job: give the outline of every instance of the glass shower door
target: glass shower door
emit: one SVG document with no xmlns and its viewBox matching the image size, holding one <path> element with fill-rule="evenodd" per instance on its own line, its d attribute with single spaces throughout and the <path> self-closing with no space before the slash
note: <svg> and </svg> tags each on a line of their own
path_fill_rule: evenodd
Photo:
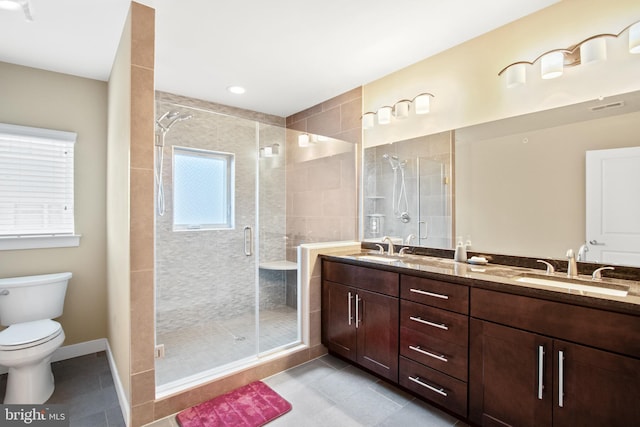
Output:
<svg viewBox="0 0 640 427">
<path fill-rule="evenodd" d="M 445 163 L 441 161 L 425 157 L 418 157 L 417 161 L 418 177 L 418 206 L 419 212 L 418 245 L 436 248 L 450 248 L 452 243 L 451 229 L 452 225 L 450 202 L 451 191 Z"/>
<path fill-rule="evenodd" d="M 158 102 L 158 124 L 163 131 L 157 147 L 157 193 L 164 202 L 163 214 L 156 211 L 156 356 L 156 384 L 161 394 L 254 362 L 262 355 L 300 341 L 300 322 L 298 316 L 297 268 L 295 260 L 286 260 L 285 129 L 182 105 Z M 165 121 L 187 117 L 188 121 L 177 123 Z"/>
<path fill-rule="evenodd" d="M 286 128 L 260 124 L 259 129 L 260 150 L 259 163 L 259 184 L 258 197 L 260 233 L 258 284 L 258 329 L 259 341 L 258 354 L 265 354 L 300 341 L 300 322 L 298 312 L 298 294 L 297 261 L 288 250 L 286 227 L 286 166 L 287 162 L 286 151 Z"/>
</svg>

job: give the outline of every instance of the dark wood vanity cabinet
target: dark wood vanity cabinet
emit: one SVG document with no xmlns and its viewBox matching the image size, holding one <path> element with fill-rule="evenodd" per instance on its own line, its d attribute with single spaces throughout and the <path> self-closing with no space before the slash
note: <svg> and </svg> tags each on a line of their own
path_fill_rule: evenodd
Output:
<svg viewBox="0 0 640 427">
<path fill-rule="evenodd" d="M 322 259 L 322 341 L 330 351 L 349 359 L 480 426 L 571 426 L 640 426 L 640 316 L 587 307 L 421 277 Z"/>
<path fill-rule="evenodd" d="M 408 275 L 401 275 L 400 330 L 400 363 L 399 384 L 426 398 L 443 406 L 463 417 L 467 416 L 468 341 L 469 333 L 468 325 L 469 295 L 469 287 Z"/>
<path fill-rule="evenodd" d="M 353 361 L 383 377 L 398 382 L 398 299 L 399 289 L 397 273 L 323 260 L 322 267 L 322 342 L 331 351 Z"/>
<path fill-rule="evenodd" d="M 640 425 L 640 406 L 636 403 L 640 393 L 640 354 L 636 353 L 640 331 L 640 320 L 634 316 L 479 289 L 471 289 L 471 306 L 469 386 L 469 419 L 475 423 L 486 426 L 623 426 Z"/>
</svg>

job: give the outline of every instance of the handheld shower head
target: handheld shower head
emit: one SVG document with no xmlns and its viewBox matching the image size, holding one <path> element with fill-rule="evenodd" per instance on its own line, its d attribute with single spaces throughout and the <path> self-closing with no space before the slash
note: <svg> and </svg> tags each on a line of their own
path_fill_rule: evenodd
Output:
<svg viewBox="0 0 640 427">
<path fill-rule="evenodd" d="M 393 170 L 396 170 L 399 164 L 399 160 L 398 156 L 394 155 L 390 155 L 386 153 L 382 154 L 382 158 L 388 161 Z"/>
<path fill-rule="evenodd" d="M 163 134 L 167 132 L 174 124 L 180 121 L 187 120 L 192 118 L 192 114 L 185 114 L 175 110 L 165 112 L 165 113 L 156 120 L 156 123 L 158 127 Z M 163 121 L 169 121 L 165 124 L 163 124 Z"/>
</svg>

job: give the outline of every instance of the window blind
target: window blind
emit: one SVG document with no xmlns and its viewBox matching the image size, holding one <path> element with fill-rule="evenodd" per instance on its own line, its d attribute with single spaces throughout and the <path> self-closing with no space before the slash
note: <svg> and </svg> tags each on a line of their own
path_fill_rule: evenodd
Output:
<svg viewBox="0 0 640 427">
<path fill-rule="evenodd" d="M 70 234 L 74 234 L 74 144 L 77 136 L 75 133 L 5 124 L 0 123 L 0 236 L 8 237 Z"/>
</svg>

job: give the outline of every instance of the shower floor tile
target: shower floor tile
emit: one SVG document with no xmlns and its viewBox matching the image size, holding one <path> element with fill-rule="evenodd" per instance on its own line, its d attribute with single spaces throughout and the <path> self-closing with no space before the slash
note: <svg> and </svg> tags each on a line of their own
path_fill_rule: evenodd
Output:
<svg viewBox="0 0 640 427">
<path fill-rule="evenodd" d="M 257 342 L 256 338 L 255 317 L 252 313 L 231 319 L 212 322 L 205 322 L 192 327 L 164 333 L 157 332 L 157 344 L 163 344 L 165 349 L 165 357 L 156 361 L 156 385 L 162 385 L 255 355 Z M 298 339 L 297 326 L 297 310 L 286 306 L 260 311 L 260 352 L 292 343 Z"/>
</svg>

